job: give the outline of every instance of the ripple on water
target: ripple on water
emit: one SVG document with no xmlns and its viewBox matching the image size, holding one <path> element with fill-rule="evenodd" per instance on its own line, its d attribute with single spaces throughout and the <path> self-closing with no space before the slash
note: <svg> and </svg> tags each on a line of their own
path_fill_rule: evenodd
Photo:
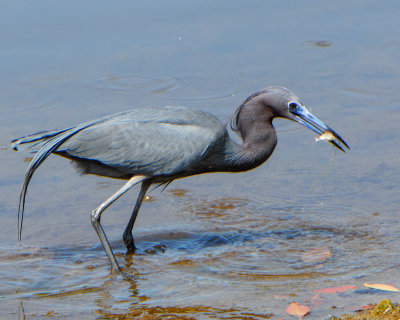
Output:
<svg viewBox="0 0 400 320">
<path fill-rule="evenodd" d="M 179 86 L 179 81 L 173 77 L 151 76 L 144 76 L 128 74 L 112 74 L 110 75 L 106 75 L 95 79 L 90 82 L 90 85 L 95 88 L 103 90 L 116 91 L 126 91 L 156 93 L 161 93 L 169 91 L 174 89 Z"/>
<path fill-rule="evenodd" d="M 215 83 L 211 86 L 209 79 L 190 77 L 156 76 L 145 76 L 129 74 L 114 74 L 102 76 L 89 82 L 91 86 L 97 89 L 112 91 L 131 92 L 147 93 L 153 95 L 158 95 L 166 99 L 178 101 L 193 101 L 218 100 L 228 98 L 235 94 L 228 89 L 223 89 L 215 88 Z M 196 88 L 203 88 L 201 93 Z M 206 92 L 210 93 L 203 95 Z"/>
<path fill-rule="evenodd" d="M 7 113 L 11 113 L 37 110 L 41 110 L 47 108 L 53 108 L 59 102 L 55 99 L 53 99 L 45 97 L 41 97 L 36 101 L 31 101 L 28 103 L 24 103 L 17 106 L 9 106 L 11 107 L 3 106 L 0 110 L 0 114 Z"/>
<path fill-rule="evenodd" d="M 179 202 L 183 207 L 182 214 L 190 214 L 202 222 L 203 229 L 187 233 L 177 232 L 153 234 L 155 240 L 165 244 L 167 249 L 159 261 L 163 265 L 169 265 L 172 273 L 185 271 L 194 274 L 233 278 L 238 277 L 252 281 L 265 281 L 264 285 L 268 285 L 268 281 L 275 278 L 274 285 L 289 283 L 295 277 L 299 279 L 322 277 L 332 279 L 339 276 L 348 278 L 364 276 L 379 266 L 378 259 L 361 261 L 358 252 L 368 252 L 371 257 L 380 250 L 385 250 L 385 240 L 374 236 L 372 228 L 364 221 L 361 212 L 354 212 L 355 208 L 339 206 L 333 201 L 325 200 L 324 206 L 320 206 L 320 198 L 311 197 L 283 205 L 279 199 L 268 199 L 267 204 L 246 199 L 234 198 L 194 199 L 189 195 L 179 198 Z M 312 259 L 322 249 L 326 252 L 330 252 L 329 256 L 323 259 Z M 146 239 L 137 237 L 139 243 Z M 360 271 L 360 263 L 364 267 Z"/>
<path fill-rule="evenodd" d="M 85 246 L 51 247 L 39 249 L 25 247 L 11 254 L 10 250 L 0 253 L 1 275 L 8 287 L 7 297 L 15 297 L 15 287 L 19 288 L 18 296 L 53 300 L 74 299 L 92 295 L 101 300 L 132 311 L 155 312 L 154 305 L 172 306 L 179 299 L 196 299 L 206 306 L 223 294 L 227 295 L 220 305 L 229 305 L 229 298 L 243 299 L 244 303 L 255 303 L 246 300 L 246 294 L 257 292 L 262 296 L 266 290 L 279 293 L 290 292 L 295 286 L 311 292 L 315 286 L 320 288 L 332 283 L 348 284 L 352 281 L 394 267 L 395 261 L 386 261 L 384 266 L 379 256 L 380 251 L 391 251 L 387 247 L 389 238 L 374 233 L 373 228 L 356 215 L 345 220 L 345 214 L 335 216 L 339 206 L 333 201 L 326 200 L 322 209 L 319 198 L 298 199 L 294 202 L 281 203 L 283 199 L 271 197 L 262 201 L 228 197 L 196 198 L 190 190 L 182 189 L 172 190 L 168 193 L 180 209 L 177 214 L 191 215 L 197 227 L 155 232 L 150 229 L 144 234 L 136 235 L 136 244 L 141 248 L 151 247 L 159 243 L 167 247 L 154 255 L 125 255 L 121 240 L 111 244 L 118 251 L 122 251 L 116 256 L 126 271 L 137 275 L 137 280 L 129 290 L 126 283 L 112 280 L 107 259 L 100 244 L 90 250 Z M 117 297 L 126 297 L 127 289 L 132 295 L 128 301 Z M 341 208 L 346 212 L 351 212 L 349 208 Z M 226 291 L 226 287 L 230 288 L 231 296 Z M 159 315 L 166 311 L 161 307 Z M 194 300 L 186 303 L 196 305 Z M 18 268 L 10 268 L 17 263 Z M 175 297 L 171 302 L 168 297 Z"/>
<path fill-rule="evenodd" d="M 24 246 L 18 249 L 0 251 L 0 275 L 4 286 L 1 295 L 8 298 L 21 297 L 25 298 L 44 297 L 48 297 L 60 295 L 78 295 L 82 293 L 86 293 L 98 286 L 89 271 L 91 266 L 96 267 L 100 263 L 92 261 L 97 259 L 98 253 L 88 252 L 87 247 L 81 246 L 77 246 L 73 247 L 67 246 L 60 248 L 54 247 L 40 248 Z"/>
</svg>

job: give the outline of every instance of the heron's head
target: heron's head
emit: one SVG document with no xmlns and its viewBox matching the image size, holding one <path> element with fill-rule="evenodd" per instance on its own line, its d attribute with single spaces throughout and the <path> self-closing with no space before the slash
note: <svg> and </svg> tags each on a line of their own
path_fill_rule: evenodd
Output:
<svg viewBox="0 0 400 320">
<path fill-rule="evenodd" d="M 248 98 L 246 100 L 242 105 L 252 105 L 260 107 L 265 110 L 270 114 L 270 118 L 279 117 L 286 118 L 296 122 L 310 129 L 320 135 L 320 140 L 327 140 L 336 147 L 345 152 L 341 145 L 342 144 L 345 148 L 350 149 L 347 143 L 336 132 L 323 122 L 316 117 L 308 110 L 294 93 L 283 87 L 275 87 L 268 87 L 254 94 Z"/>
</svg>

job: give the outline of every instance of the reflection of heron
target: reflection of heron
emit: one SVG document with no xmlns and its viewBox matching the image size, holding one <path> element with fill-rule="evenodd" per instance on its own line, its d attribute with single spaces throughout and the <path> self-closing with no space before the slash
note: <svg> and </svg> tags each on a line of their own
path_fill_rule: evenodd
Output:
<svg viewBox="0 0 400 320">
<path fill-rule="evenodd" d="M 340 143 L 349 148 L 345 141 L 336 133 L 321 121 L 311 114 L 292 92 L 282 87 L 269 87 L 255 93 L 245 100 L 230 117 L 228 124 L 224 126 L 212 114 L 183 107 L 160 107 L 134 110 L 109 116 L 62 130 L 41 132 L 12 141 L 16 151 L 23 145 L 37 152 L 28 167 L 20 196 L 19 212 L 21 216 L 19 224 L 19 238 L 21 238 L 22 225 L 26 193 L 32 175 L 42 162 L 52 153 L 72 159 L 82 173 L 97 175 L 128 180 L 125 185 L 104 202 L 91 213 L 91 220 L 110 261 L 113 268 L 119 272 L 119 266 L 100 223 L 101 213 L 132 187 L 141 182 L 141 189 L 135 206 L 123 236 L 124 242 L 128 250 L 135 251 L 132 229 L 145 194 L 152 183 L 167 184 L 175 179 L 198 174 L 214 172 L 238 172 L 253 169 L 267 160 L 272 153 L 277 143 L 276 133 L 272 123 L 273 118 L 282 117 L 295 121 L 320 134 L 328 131 L 331 135 L 330 142 L 343 151 Z M 238 144 L 229 137 L 227 126 L 237 133 L 242 142 Z"/>
</svg>

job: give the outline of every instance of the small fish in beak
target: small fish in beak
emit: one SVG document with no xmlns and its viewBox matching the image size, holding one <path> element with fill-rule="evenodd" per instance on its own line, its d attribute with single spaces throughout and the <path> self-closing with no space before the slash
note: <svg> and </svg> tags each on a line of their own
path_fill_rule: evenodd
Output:
<svg viewBox="0 0 400 320">
<path fill-rule="evenodd" d="M 325 140 L 331 143 L 341 150 L 341 151 L 345 152 L 345 151 L 340 145 L 340 143 L 342 143 L 348 148 L 349 148 L 348 146 L 341 138 L 334 134 L 334 130 L 333 132 L 329 131 L 324 131 L 322 134 L 315 138 L 316 141 L 323 141 Z"/>
</svg>

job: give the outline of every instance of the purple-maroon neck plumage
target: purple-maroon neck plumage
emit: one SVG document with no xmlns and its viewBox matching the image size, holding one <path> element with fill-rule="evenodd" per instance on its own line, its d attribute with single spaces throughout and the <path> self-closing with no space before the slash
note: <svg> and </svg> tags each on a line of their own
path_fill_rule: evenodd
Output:
<svg viewBox="0 0 400 320">
<path fill-rule="evenodd" d="M 277 143 L 277 138 L 275 130 L 272 124 L 272 120 L 275 115 L 274 110 L 268 106 L 268 100 L 264 94 L 269 91 L 262 91 L 246 99 L 243 103 L 234 113 L 231 117 L 228 124 L 234 132 L 236 132 L 243 142 L 239 145 L 229 138 L 226 145 L 226 159 L 232 171 L 244 171 L 249 170 L 258 166 L 265 162 L 273 152 Z"/>
</svg>

